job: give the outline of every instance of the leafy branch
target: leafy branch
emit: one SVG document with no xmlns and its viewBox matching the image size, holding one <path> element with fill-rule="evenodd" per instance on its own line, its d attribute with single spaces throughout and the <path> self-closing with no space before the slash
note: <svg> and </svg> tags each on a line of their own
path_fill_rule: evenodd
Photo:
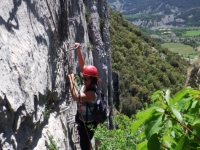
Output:
<svg viewBox="0 0 200 150">
<path fill-rule="evenodd" d="M 200 120 L 198 115 L 199 111 L 200 103 L 199 99 L 200 91 L 190 88 L 186 88 L 182 90 L 175 94 L 173 98 L 170 95 L 170 90 L 162 91 L 157 91 L 151 96 L 152 104 L 148 105 L 146 110 L 140 112 L 136 115 L 136 119 L 131 126 L 133 134 L 135 133 L 140 126 L 144 126 L 144 131 L 141 133 L 145 135 L 146 141 L 138 144 L 137 149 L 142 148 L 151 150 L 160 149 L 161 146 L 165 149 L 171 149 L 180 150 L 190 148 L 196 148 L 196 147 L 200 148 L 200 143 L 199 145 L 200 137 L 197 135 L 200 135 Z"/>
<path fill-rule="evenodd" d="M 179 121 L 175 118 L 169 113 L 165 113 L 167 114 L 173 119 L 177 122 L 183 127 L 187 130 L 185 131 L 188 131 L 196 137 L 196 140 L 197 138 L 200 142 L 200 137 L 199 137 L 187 126 Z"/>
</svg>

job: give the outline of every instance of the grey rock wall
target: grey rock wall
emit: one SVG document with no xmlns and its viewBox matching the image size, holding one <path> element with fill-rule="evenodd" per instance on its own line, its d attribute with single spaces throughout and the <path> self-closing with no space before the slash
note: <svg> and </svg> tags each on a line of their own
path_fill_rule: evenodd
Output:
<svg viewBox="0 0 200 150">
<path fill-rule="evenodd" d="M 70 49 L 76 41 L 82 43 L 82 50 L 86 63 L 96 65 L 99 70 L 99 76 L 102 81 L 100 85 L 103 89 L 104 93 L 108 93 L 108 87 L 111 87 L 111 77 L 110 73 L 111 69 L 109 29 L 108 11 L 107 2 L 103 0 L 60 0 L 56 1 L 52 0 L 9 0 L 0 2 L 0 97 L 0 150 L 44 150 L 48 149 L 48 145 L 52 145 L 51 138 L 55 142 L 57 147 L 62 150 L 80 149 L 74 117 L 77 109 L 77 105 L 71 98 L 67 83 L 66 74 L 71 73 L 79 74 L 76 52 Z M 67 43 L 65 48 L 63 43 Z"/>
</svg>

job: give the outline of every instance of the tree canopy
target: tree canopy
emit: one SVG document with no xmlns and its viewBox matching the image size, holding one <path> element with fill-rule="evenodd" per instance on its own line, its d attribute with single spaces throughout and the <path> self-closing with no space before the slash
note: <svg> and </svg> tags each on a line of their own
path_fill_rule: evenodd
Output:
<svg viewBox="0 0 200 150">
<path fill-rule="evenodd" d="M 187 70 L 189 63 L 183 59 L 178 55 L 171 52 L 168 49 L 164 48 L 139 29 L 125 19 L 121 14 L 114 11 L 110 8 L 110 34 L 111 38 L 112 60 L 112 67 L 114 72 L 118 73 L 120 81 L 120 88 L 118 92 L 120 93 L 120 103 L 116 104 L 121 112 L 129 116 L 136 113 L 137 110 L 145 107 L 145 103 L 150 103 L 150 97 L 154 91 L 170 88 L 172 90 L 172 94 L 177 92 L 184 87 L 186 79 Z"/>
</svg>

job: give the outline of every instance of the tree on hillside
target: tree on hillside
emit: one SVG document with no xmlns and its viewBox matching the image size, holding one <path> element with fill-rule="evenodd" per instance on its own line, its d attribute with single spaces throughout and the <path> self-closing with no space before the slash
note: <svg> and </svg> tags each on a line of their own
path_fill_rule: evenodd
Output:
<svg viewBox="0 0 200 150">
<path fill-rule="evenodd" d="M 124 114 L 129 115 L 136 113 L 136 109 L 141 109 L 144 105 L 150 101 L 150 96 L 154 91 L 163 89 L 168 88 L 173 89 L 171 93 L 174 93 L 181 89 L 181 85 L 184 86 L 186 78 L 187 66 L 188 68 L 189 64 L 179 56 L 172 53 L 165 48 L 162 47 L 148 36 L 138 29 L 133 25 L 123 18 L 121 14 L 117 13 L 110 9 L 110 31 L 111 41 L 113 70 L 119 73 L 120 79 L 120 99 L 119 108 Z"/>
</svg>

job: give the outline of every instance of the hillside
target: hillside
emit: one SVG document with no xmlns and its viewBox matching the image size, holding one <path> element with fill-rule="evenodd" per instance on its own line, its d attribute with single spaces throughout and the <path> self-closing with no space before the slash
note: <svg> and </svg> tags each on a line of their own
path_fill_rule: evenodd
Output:
<svg viewBox="0 0 200 150">
<path fill-rule="evenodd" d="M 120 14 L 110 9 L 110 34 L 111 38 L 112 58 L 112 65 L 113 70 L 119 75 L 120 83 L 120 88 L 118 92 L 120 93 L 120 98 L 119 109 L 124 113 L 129 116 L 137 112 L 135 110 L 145 107 L 145 103 L 150 101 L 150 95 L 157 90 L 160 90 L 168 88 L 172 89 L 172 94 L 178 91 L 185 86 L 187 70 L 189 64 L 178 55 L 171 52 L 154 41 L 148 36 L 135 27 Z"/>
<path fill-rule="evenodd" d="M 198 27 L 200 24 L 199 15 L 200 17 L 200 1 L 198 0 L 186 1 L 188 0 L 177 0 L 175 1 L 171 0 L 165 1 L 167 0 L 133 0 L 135 1 L 129 0 L 108 0 L 110 7 L 119 12 L 122 12 L 125 17 L 134 24 L 136 25 L 145 26 L 154 29 L 158 28 L 175 27 L 188 27 L 194 26 Z"/>
</svg>

